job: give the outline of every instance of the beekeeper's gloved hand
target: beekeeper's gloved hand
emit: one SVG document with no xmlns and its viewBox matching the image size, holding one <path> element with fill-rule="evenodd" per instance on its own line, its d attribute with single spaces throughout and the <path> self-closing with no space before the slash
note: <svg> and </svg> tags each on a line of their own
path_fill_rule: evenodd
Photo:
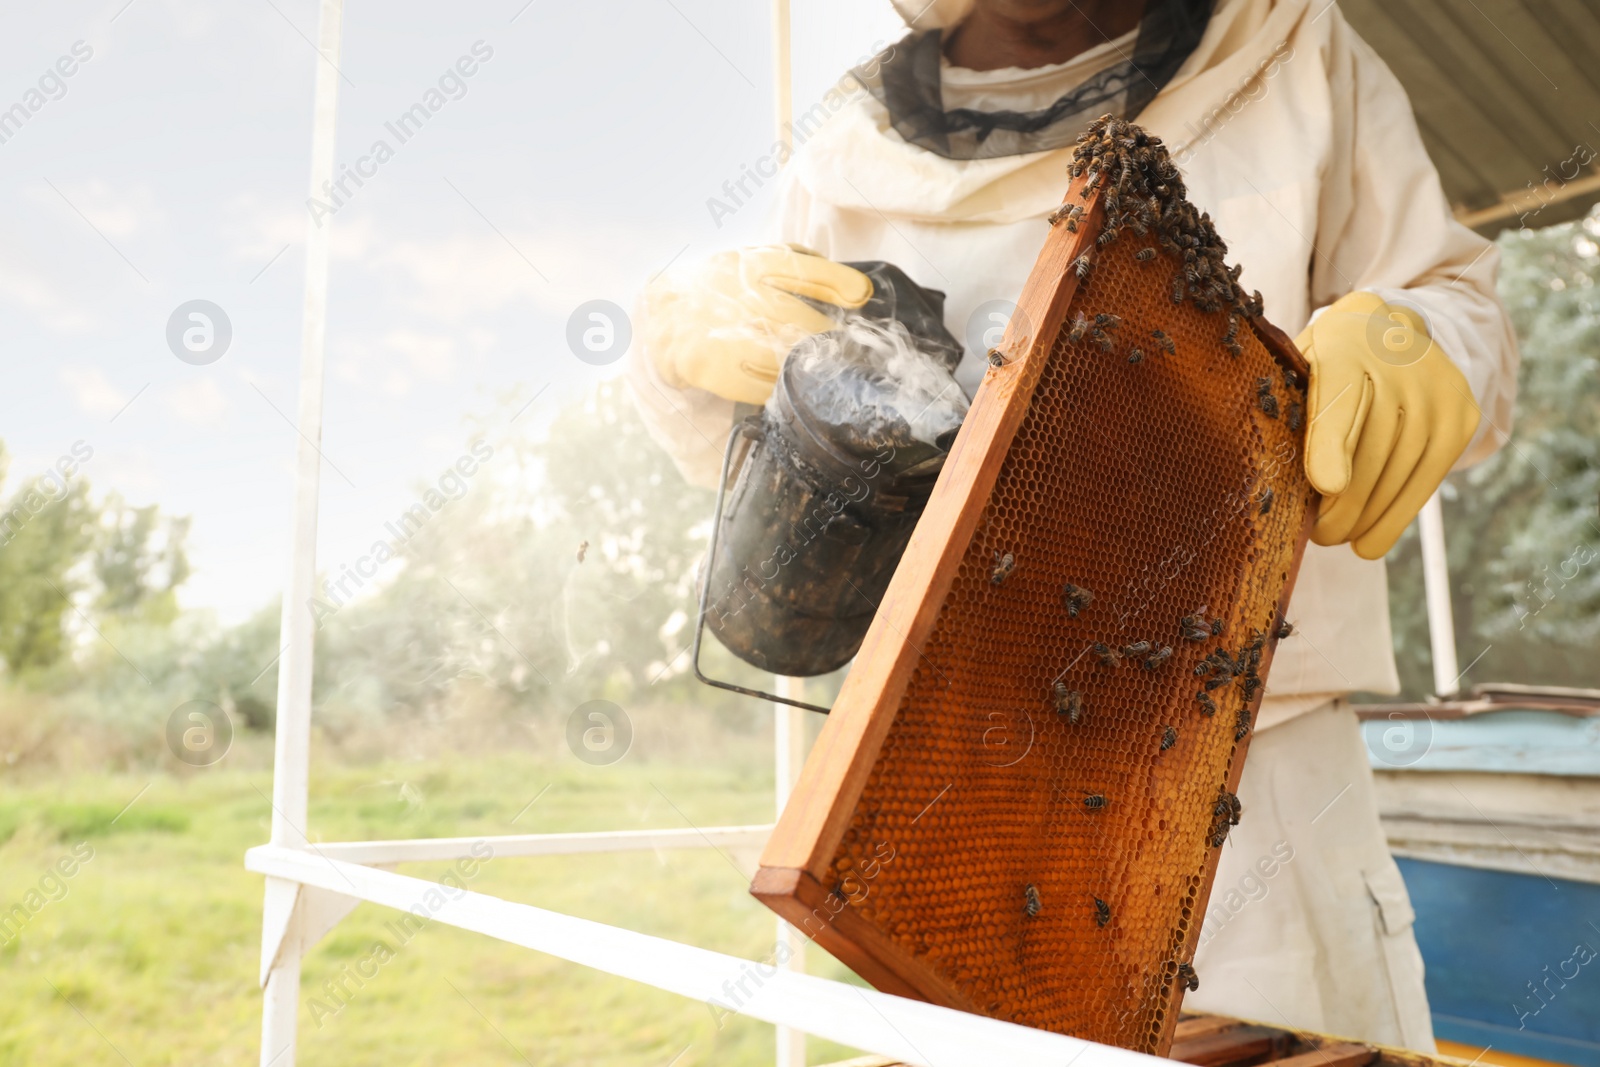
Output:
<svg viewBox="0 0 1600 1067">
<path fill-rule="evenodd" d="M 844 309 L 858 309 L 872 297 L 873 286 L 866 274 L 796 246 L 762 246 L 719 253 L 699 267 L 664 275 L 646 288 L 639 300 L 638 315 L 641 341 L 663 380 L 672 387 L 695 387 L 733 401 L 762 405 L 771 393 L 782 361 L 792 346 L 806 336 L 834 328 L 836 321 L 797 297 L 802 296 Z"/>
<path fill-rule="evenodd" d="M 1354 291 L 1332 304 L 1296 339 L 1310 366 L 1305 467 L 1309 481 L 1324 497 L 1311 539 L 1322 546 L 1349 542 L 1360 557 L 1376 560 L 1385 554 L 1430 497 L 1472 439 L 1481 417 L 1465 376 L 1431 340 L 1422 317 L 1413 310 L 1387 303 L 1373 293 Z"/>
</svg>

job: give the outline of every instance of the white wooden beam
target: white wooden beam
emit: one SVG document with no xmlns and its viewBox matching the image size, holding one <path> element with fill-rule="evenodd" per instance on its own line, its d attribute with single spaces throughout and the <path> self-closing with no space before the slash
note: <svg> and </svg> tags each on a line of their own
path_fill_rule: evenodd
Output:
<svg viewBox="0 0 1600 1067">
<path fill-rule="evenodd" d="M 770 824 L 722 827 L 655 829 L 599 832 L 412 839 L 384 841 L 318 843 L 313 855 L 368 865 L 475 858 L 483 858 L 483 847 L 488 846 L 495 858 L 680 849 L 760 850 L 773 828 Z"/>
<path fill-rule="evenodd" d="M 997 1063 L 1072 1064 L 1076 1067 L 1171 1067 L 1170 1061 L 803 974 L 466 890 L 452 890 L 428 881 L 268 844 L 248 851 L 245 866 L 262 874 L 349 895 L 404 911 L 426 910 L 428 918 L 704 1002 L 712 1013 L 731 1012 L 798 1029 L 919 1067 L 990 1067 Z"/>
</svg>

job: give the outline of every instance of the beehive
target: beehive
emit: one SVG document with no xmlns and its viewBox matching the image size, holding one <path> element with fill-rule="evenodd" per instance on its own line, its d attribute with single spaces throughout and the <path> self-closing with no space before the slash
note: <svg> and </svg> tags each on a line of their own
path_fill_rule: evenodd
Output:
<svg viewBox="0 0 1600 1067">
<path fill-rule="evenodd" d="M 1131 126 L 1100 121 L 1085 135 L 1068 193 L 925 513 L 766 853 L 751 891 L 880 989 L 1159 1055 L 1170 1044 L 1220 846 L 1238 813 L 1232 797 L 1314 505 L 1301 465 L 1305 366 L 1286 338 L 1259 317 L 1259 303 L 1220 278 L 1211 224 L 1190 208 L 1163 148 Z"/>
</svg>

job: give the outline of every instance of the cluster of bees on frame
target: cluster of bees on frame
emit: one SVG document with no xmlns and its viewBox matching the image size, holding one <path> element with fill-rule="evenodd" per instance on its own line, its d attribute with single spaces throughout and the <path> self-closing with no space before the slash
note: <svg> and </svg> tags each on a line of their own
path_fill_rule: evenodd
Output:
<svg viewBox="0 0 1600 1067">
<path fill-rule="evenodd" d="M 1093 271 L 1095 251 L 1118 240 L 1124 232 L 1155 241 L 1134 254 L 1140 263 L 1154 262 L 1159 248 L 1183 263 L 1173 278 L 1172 303 L 1193 299 L 1198 309 L 1207 314 L 1230 308 L 1229 332 L 1224 343 L 1237 356 L 1238 315 L 1261 316 L 1262 302 L 1259 292 L 1247 294 L 1237 285 L 1242 268 L 1225 264 L 1226 248 L 1208 216 L 1189 203 L 1185 184 L 1162 142 L 1139 127 L 1108 115 L 1092 123 L 1079 138 L 1068 170 L 1073 179 L 1088 176 L 1077 196 L 1085 202 L 1104 187 L 1104 221 L 1094 248 L 1082 254 L 1071 266 L 1081 280 L 1087 280 Z M 1051 225 L 1064 224 L 1074 233 L 1085 213 L 1083 205 L 1065 204 L 1049 217 Z"/>
<path fill-rule="evenodd" d="M 1103 187 L 1104 221 L 1093 248 L 1079 255 L 1070 266 L 1081 282 L 1090 279 L 1098 250 L 1120 239 L 1124 233 L 1153 242 L 1137 250 L 1133 258 L 1140 264 L 1154 263 L 1162 250 L 1183 264 L 1173 277 L 1170 296 L 1175 305 L 1191 299 L 1200 311 L 1210 314 L 1227 309 L 1227 323 L 1220 345 L 1235 359 L 1243 354 L 1238 335 L 1245 317 L 1260 317 L 1263 309 L 1259 290 L 1248 294 L 1238 285 L 1242 267 L 1225 265 L 1226 248 L 1208 216 L 1188 202 L 1185 184 L 1161 140 L 1135 125 L 1106 115 L 1090 125 L 1079 139 L 1069 171 L 1074 179 L 1088 175 L 1077 196 L 1086 202 Z M 1067 337 L 1073 344 L 1086 340 L 1106 354 L 1124 354 L 1129 363 L 1143 363 L 1148 352 L 1176 356 L 1176 344 L 1162 328 L 1151 329 L 1148 339 L 1118 335 L 1123 320 L 1111 313 L 1087 314 L 1079 311 L 1067 326 Z M 1067 202 L 1049 216 L 1049 223 L 1076 232 L 1085 215 L 1085 205 Z M 1271 418 L 1279 418 L 1281 409 L 1270 379 L 1259 378 L 1256 404 Z M 1291 431 L 1299 432 L 1304 422 L 1304 404 L 1291 398 L 1281 413 Z M 1301 384 L 1292 370 L 1283 372 L 1292 397 Z M 999 352 L 990 352 L 991 364 L 1002 364 Z"/>
<path fill-rule="evenodd" d="M 1234 741 L 1242 741 L 1252 727 L 1251 704 L 1263 684 L 1259 671 L 1263 651 L 1269 638 L 1266 630 L 1253 630 L 1249 641 L 1235 654 L 1219 644 L 1193 667 L 1194 676 L 1206 679 L 1195 695 L 1202 714 L 1209 718 L 1216 714 L 1219 706 L 1211 693 L 1239 682 L 1240 698 L 1234 726 Z M 1173 656 L 1173 647 L 1150 640 L 1138 640 L 1118 648 L 1096 641 L 1088 649 L 1101 666 L 1113 668 L 1135 661 L 1143 671 L 1158 671 Z M 1238 825 L 1243 810 L 1237 796 L 1223 789 L 1214 805 L 1207 838 L 1212 848 L 1222 847 L 1232 826 Z M 1202 643 L 1222 636 L 1226 627 L 1221 617 L 1210 617 L 1206 604 L 1176 620 L 1179 639 Z M 1050 701 L 1061 719 L 1074 727 L 1088 714 L 1084 694 L 1057 679 L 1051 686 Z M 1061 603 L 1069 619 L 1078 619 L 1096 599 L 1093 591 L 1070 582 L 1062 584 Z M 1014 553 L 996 551 L 990 575 L 991 585 L 1002 585 L 1017 567 Z M 1039 915 L 1043 906 L 1036 885 L 1024 886 L 1024 912 L 1029 919 Z M 1158 754 L 1173 748 L 1180 737 L 1177 726 L 1164 725 L 1158 741 Z M 1274 636 L 1281 639 L 1294 633 L 1294 626 L 1279 613 L 1268 624 Z M 1095 925 L 1105 927 L 1112 917 L 1109 904 L 1096 896 L 1093 900 Z M 1102 811 L 1110 804 L 1105 794 L 1086 794 L 1083 806 L 1090 811 Z M 1196 988 L 1192 967 L 1187 978 L 1179 976 L 1188 988 Z M 1261 509 L 1264 513 L 1270 506 L 1270 494 Z"/>
</svg>

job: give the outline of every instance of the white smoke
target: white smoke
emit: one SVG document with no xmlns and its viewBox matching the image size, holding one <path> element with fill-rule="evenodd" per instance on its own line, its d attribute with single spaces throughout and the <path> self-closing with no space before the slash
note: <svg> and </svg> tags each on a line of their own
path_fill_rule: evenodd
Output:
<svg viewBox="0 0 1600 1067">
<path fill-rule="evenodd" d="M 897 320 L 879 321 L 852 316 L 831 331 L 809 337 L 790 352 L 788 359 L 801 361 L 798 369 L 816 384 L 828 382 L 847 372 L 857 376 L 865 366 L 867 380 L 878 387 L 874 390 L 851 390 L 849 396 L 858 410 L 852 413 L 852 421 L 884 425 L 907 424 L 913 438 L 933 446 L 940 435 L 961 422 L 969 407 L 967 398 L 940 356 L 923 351 L 905 326 Z"/>
</svg>

